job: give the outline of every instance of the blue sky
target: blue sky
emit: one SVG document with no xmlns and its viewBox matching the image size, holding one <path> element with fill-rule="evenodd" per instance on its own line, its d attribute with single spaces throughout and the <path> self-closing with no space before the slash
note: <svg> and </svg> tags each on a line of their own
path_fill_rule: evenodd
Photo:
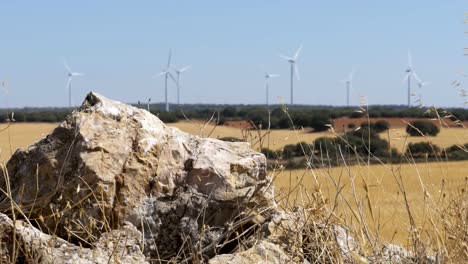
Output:
<svg viewBox="0 0 468 264">
<path fill-rule="evenodd" d="M 87 73 L 83 78 L 77 78 L 73 84 L 73 102 L 77 106 L 88 91 L 94 90 L 117 100 L 133 102 L 151 97 L 159 103 L 164 97 L 163 79 L 151 79 L 153 75 L 159 72 L 167 59 L 168 50 L 172 48 L 174 65 L 192 65 L 192 69 L 182 76 L 181 101 L 187 103 L 240 103 L 251 104 L 264 102 L 264 82 L 263 75 L 265 71 L 280 74 L 272 83 L 270 102 L 289 101 L 289 65 L 279 57 L 279 53 L 292 53 L 303 42 L 303 48 L 298 64 L 301 78 L 295 85 L 295 102 L 303 104 L 343 105 L 345 101 L 344 84 L 340 82 L 354 66 L 357 70 L 351 100 L 353 104 L 358 104 L 360 95 L 367 96 L 370 104 L 404 104 L 406 100 L 406 88 L 402 81 L 406 67 L 408 49 L 412 51 L 414 68 L 421 78 L 431 83 L 422 90 L 424 102 L 441 106 L 461 106 L 463 101 L 450 83 L 454 80 L 464 80 L 458 73 L 468 69 L 463 49 L 467 43 L 468 26 L 463 24 L 466 1 L 461 0 L 379 1 L 371 0 L 335 1 L 74 1 L 22 1 L 0 0 L 0 78 L 6 79 L 10 91 L 8 106 L 67 106 L 66 74 L 61 59 L 66 58 L 73 70 Z M 175 85 L 171 85 L 169 99 L 176 102 Z M 5 95 L 1 94 L 0 107 L 6 107 Z"/>
</svg>

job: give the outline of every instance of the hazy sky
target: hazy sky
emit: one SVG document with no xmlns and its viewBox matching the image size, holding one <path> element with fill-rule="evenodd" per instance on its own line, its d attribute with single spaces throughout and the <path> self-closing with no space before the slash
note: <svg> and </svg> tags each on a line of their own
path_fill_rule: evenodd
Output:
<svg viewBox="0 0 468 264">
<path fill-rule="evenodd" d="M 168 50 L 172 48 L 174 65 L 192 65 L 192 69 L 182 76 L 182 101 L 188 103 L 264 103 L 264 71 L 280 74 L 272 83 L 270 102 L 278 102 L 277 96 L 289 103 L 289 64 L 279 57 L 278 53 L 291 54 L 303 42 L 303 48 L 298 64 L 301 78 L 295 88 L 295 103 L 341 105 L 345 103 L 344 79 L 353 66 L 357 68 L 351 102 L 357 105 L 360 95 L 366 95 L 370 104 L 404 104 L 406 100 L 406 86 L 402 81 L 406 67 L 408 49 L 412 51 L 414 68 L 421 78 L 432 84 L 423 89 L 423 101 L 441 106 L 460 106 L 463 100 L 451 85 L 453 80 L 463 80 L 459 73 L 468 70 L 463 48 L 467 46 L 468 25 L 464 25 L 464 11 L 468 11 L 466 0 L 396 0 L 388 1 L 362 0 L 344 1 L 162 1 L 31 1 L 0 0 L 0 78 L 7 80 L 10 91 L 8 102 L 11 106 L 67 106 L 66 74 L 61 60 L 65 57 L 73 70 L 86 73 L 85 77 L 75 79 L 73 102 L 78 105 L 88 91 L 94 90 L 117 100 L 133 102 L 151 97 L 159 103 L 164 97 L 163 78 L 151 79 L 166 63 Z M 172 102 L 176 101 L 175 85 L 171 84 L 169 97 Z M 0 106 L 5 108 L 6 100 L 2 92 Z"/>
</svg>

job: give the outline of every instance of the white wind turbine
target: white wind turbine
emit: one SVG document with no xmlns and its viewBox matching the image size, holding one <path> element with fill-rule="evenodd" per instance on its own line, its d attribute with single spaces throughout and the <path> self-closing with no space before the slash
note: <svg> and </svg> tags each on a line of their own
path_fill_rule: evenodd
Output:
<svg viewBox="0 0 468 264">
<path fill-rule="evenodd" d="M 192 67 L 190 66 L 185 66 L 179 69 L 174 69 L 176 73 L 176 77 L 177 93 L 177 103 L 180 107 L 180 75 L 184 72 L 190 69 Z"/>
<path fill-rule="evenodd" d="M 298 57 L 302 48 L 302 45 L 300 45 L 300 46 L 292 57 L 283 55 L 280 54 L 280 57 L 284 59 L 290 63 L 290 104 L 293 105 L 294 103 L 294 88 L 293 84 L 294 76 L 295 75 L 298 81 L 300 79 L 299 74 L 299 72 L 296 63 L 298 59 Z"/>
<path fill-rule="evenodd" d="M 342 80 L 342 82 L 344 82 L 346 86 L 346 100 L 347 106 L 350 106 L 350 90 L 352 87 L 353 78 L 355 73 L 355 69 L 353 69 L 349 74 L 347 79 Z"/>
<path fill-rule="evenodd" d="M 168 82 L 168 78 L 170 77 L 175 83 L 175 80 L 173 76 L 170 72 L 171 67 L 170 62 L 171 64 L 171 50 L 169 50 L 168 61 L 166 67 L 162 69 L 160 73 L 152 77 L 155 78 L 159 76 L 163 76 L 164 74 L 165 80 L 165 108 L 166 112 L 169 112 L 168 93 L 168 86 L 167 88 Z"/>
<path fill-rule="evenodd" d="M 71 109 L 72 105 L 72 83 L 73 77 L 79 76 L 83 76 L 85 75 L 84 73 L 74 72 L 71 69 L 68 65 L 64 59 L 64 65 L 67 71 L 67 73 L 68 79 L 66 89 L 67 87 L 69 92 L 68 101 L 68 105 Z"/>
<path fill-rule="evenodd" d="M 280 76 L 277 74 L 273 74 L 265 73 L 264 78 L 265 76 L 265 80 L 266 96 L 266 105 L 268 108 L 269 104 L 269 81 L 272 77 L 273 78 Z"/>
<path fill-rule="evenodd" d="M 412 64 L 412 59 L 411 54 L 408 50 L 408 67 L 406 71 L 406 74 L 403 80 L 403 82 L 407 81 L 407 105 L 409 108 L 411 105 L 411 103 L 410 98 L 412 93 L 411 92 L 411 79 L 413 76 L 416 80 L 416 81 L 420 82 L 420 79 L 414 70 Z"/>
</svg>

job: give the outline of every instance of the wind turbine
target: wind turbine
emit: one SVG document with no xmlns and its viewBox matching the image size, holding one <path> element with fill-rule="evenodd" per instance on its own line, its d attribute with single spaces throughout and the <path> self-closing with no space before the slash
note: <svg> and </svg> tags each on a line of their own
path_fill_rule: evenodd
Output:
<svg viewBox="0 0 468 264">
<path fill-rule="evenodd" d="M 269 79 L 274 78 L 280 76 L 277 74 L 273 74 L 265 73 L 265 78 L 266 94 L 266 105 L 268 108 L 269 104 Z"/>
<path fill-rule="evenodd" d="M 415 78 L 417 82 L 422 83 L 421 79 L 419 78 L 417 74 L 414 70 L 412 64 L 412 57 L 410 52 L 408 50 L 408 67 L 406 71 L 406 74 L 403 80 L 403 82 L 407 81 L 407 97 L 408 95 L 407 102 L 407 106 L 410 107 L 411 105 L 410 96 L 411 98 L 411 77 L 413 77 Z"/>
<path fill-rule="evenodd" d="M 296 77 L 298 81 L 300 79 L 299 74 L 298 67 L 297 69 L 296 63 L 298 59 L 298 57 L 302 48 L 302 45 L 300 45 L 298 49 L 297 49 L 293 57 L 282 55 L 280 53 L 280 57 L 284 59 L 290 63 L 290 104 L 293 105 L 294 103 L 293 92 L 294 94 L 293 85 L 294 74 Z"/>
<path fill-rule="evenodd" d="M 69 93 L 69 99 L 68 97 L 69 104 L 68 104 L 71 109 L 72 106 L 72 83 L 73 77 L 79 76 L 83 76 L 85 75 L 84 73 L 74 72 L 71 69 L 68 65 L 64 59 L 64 65 L 66 69 L 68 78 L 67 84 L 66 88 L 67 86 Z"/>
<path fill-rule="evenodd" d="M 353 69 L 349 74 L 347 79 L 342 80 L 346 85 L 346 101 L 348 108 L 350 105 L 350 90 L 352 87 L 353 75 L 354 77 L 355 70 Z"/>
<path fill-rule="evenodd" d="M 192 67 L 190 66 L 185 66 L 179 69 L 174 69 L 176 73 L 177 77 L 176 75 L 177 94 L 177 104 L 180 105 L 180 75 L 184 72 L 190 69 Z"/>
<path fill-rule="evenodd" d="M 165 108 L 166 112 L 169 112 L 168 93 L 168 86 L 167 88 L 168 82 L 168 78 L 170 77 L 174 82 L 175 80 L 173 76 L 170 72 L 171 65 L 170 67 L 171 59 L 171 54 L 172 54 L 171 50 L 169 50 L 168 61 L 166 67 L 162 69 L 160 73 L 152 77 L 155 78 L 159 76 L 163 76 L 164 74 L 165 80 Z"/>
</svg>

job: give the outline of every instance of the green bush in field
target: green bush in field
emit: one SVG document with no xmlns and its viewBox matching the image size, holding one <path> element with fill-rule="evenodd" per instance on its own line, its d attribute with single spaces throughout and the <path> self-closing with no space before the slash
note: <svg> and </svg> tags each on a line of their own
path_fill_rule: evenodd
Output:
<svg viewBox="0 0 468 264">
<path fill-rule="evenodd" d="M 361 123 L 361 128 L 370 128 L 373 132 L 377 133 L 381 133 L 388 130 L 390 128 L 390 124 L 386 121 L 384 120 L 380 120 L 374 123 L 372 122 L 369 123 L 365 122 Z"/>
<path fill-rule="evenodd" d="M 442 152 L 442 157 L 446 158 L 449 160 L 467 160 L 468 158 L 468 143 L 461 146 L 457 145 L 453 145 L 443 151 Z"/>
<path fill-rule="evenodd" d="M 411 123 L 407 125 L 406 130 L 407 133 L 411 136 L 424 136 L 422 135 L 429 136 L 437 136 L 437 135 L 440 131 L 439 127 L 430 122 L 418 120 L 418 121 L 411 122 Z"/>
<path fill-rule="evenodd" d="M 436 145 L 433 144 L 429 142 L 418 142 L 416 143 L 409 143 L 405 153 L 408 155 L 410 155 L 414 158 L 418 158 L 431 157 L 429 158 L 436 157 L 440 152 L 440 148 Z"/>
<path fill-rule="evenodd" d="M 262 155 L 263 153 L 267 159 L 276 159 L 278 156 L 277 152 L 274 151 L 268 148 L 262 148 L 261 151 Z"/>
</svg>

